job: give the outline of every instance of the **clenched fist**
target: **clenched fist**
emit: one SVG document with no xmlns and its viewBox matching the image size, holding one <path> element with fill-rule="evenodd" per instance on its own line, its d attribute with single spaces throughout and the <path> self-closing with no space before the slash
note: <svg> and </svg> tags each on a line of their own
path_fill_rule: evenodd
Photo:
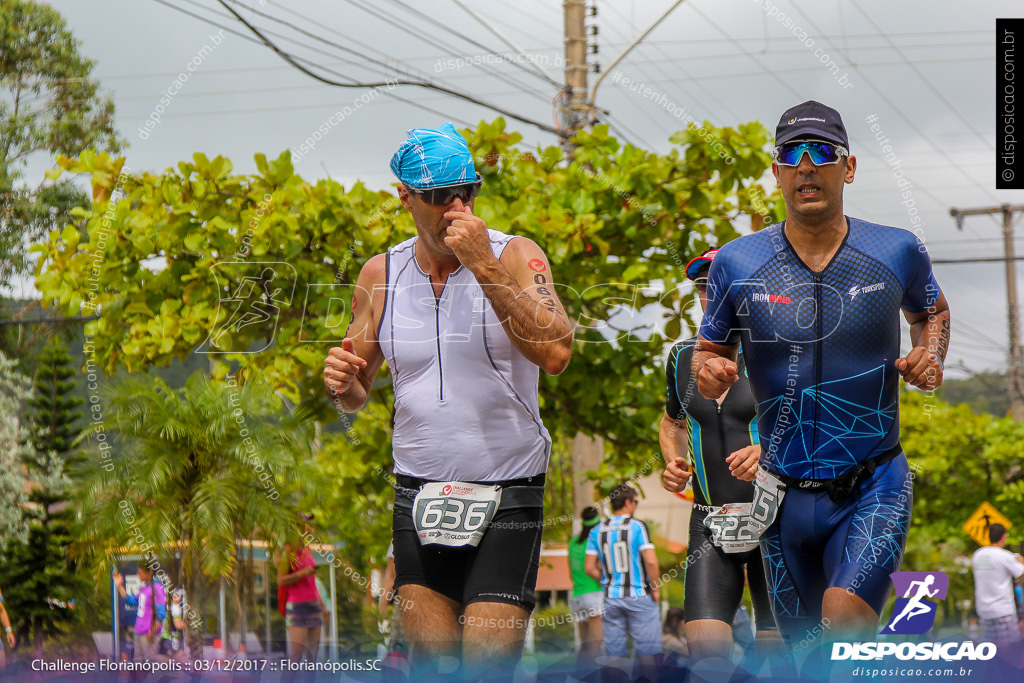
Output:
<svg viewBox="0 0 1024 683">
<path fill-rule="evenodd" d="M 698 389 L 701 395 L 709 399 L 717 399 L 722 396 L 729 387 L 739 379 L 737 363 L 719 356 L 708 359 L 701 368 L 698 377 Z"/>
<path fill-rule="evenodd" d="M 895 361 L 895 367 L 899 371 L 905 382 L 923 390 L 933 390 L 942 385 L 943 369 L 937 355 L 928 351 L 925 347 L 918 346 L 913 348 L 906 356 Z"/>
<path fill-rule="evenodd" d="M 684 490 L 691 475 L 691 473 L 684 458 L 680 457 L 676 457 L 672 462 L 667 464 L 662 476 L 662 483 L 665 490 L 675 493 L 680 492 Z"/>
<path fill-rule="evenodd" d="M 360 370 L 367 366 L 366 361 L 355 354 L 353 340 L 349 338 L 344 338 L 341 347 L 332 347 L 325 361 L 324 378 L 326 387 L 333 394 L 344 394 L 348 391 Z"/>
</svg>

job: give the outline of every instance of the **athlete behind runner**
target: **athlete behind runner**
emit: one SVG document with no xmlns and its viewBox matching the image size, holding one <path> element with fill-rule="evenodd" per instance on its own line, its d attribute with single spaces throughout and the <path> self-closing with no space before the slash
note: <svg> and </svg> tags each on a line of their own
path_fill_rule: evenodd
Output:
<svg viewBox="0 0 1024 683">
<path fill-rule="evenodd" d="M 637 668 L 637 679 L 644 676 L 654 682 L 657 655 L 662 654 L 661 624 L 659 607 L 660 591 L 656 583 L 660 571 L 655 549 L 647 525 L 632 517 L 638 505 L 637 490 L 623 482 L 611 491 L 610 502 L 613 516 L 591 529 L 586 548 L 585 571 L 593 579 L 601 581 L 604 593 L 602 624 L 605 653 L 612 659 L 611 665 L 626 672 L 627 638 L 632 639 Z"/>
<path fill-rule="evenodd" d="M 712 539 L 711 526 L 705 523 L 708 514 L 726 505 L 731 506 L 750 504 L 754 493 L 753 481 L 760 457 L 755 407 L 741 352 L 738 357 L 739 380 L 717 400 L 704 399 L 697 391 L 690 364 L 696 339 L 678 342 L 670 351 L 666 369 L 667 391 L 666 409 L 660 422 L 659 439 L 666 465 L 662 477 L 663 487 L 670 492 L 682 492 L 693 473 L 694 505 L 691 513 L 685 580 L 686 637 L 692 658 L 714 656 L 729 659 L 733 649 L 732 621 L 742 600 L 745 583 L 749 583 L 759 644 L 777 642 L 778 634 L 772 615 L 760 552 L 755 540 L 750 551 L 728 552 Z M 702 309 L 706 306 L 707 275 L 718 249 L 710 249 L 687 263 L 686 275 L 695 285 Z M 731 523 L 739 517 L 714 515 L 712 519 Z M 689 453 L 692 469 L 684 458 Z"/>
<path fill-rule="evenodd" d="M 352 413 L 364 405 L 383 361 L 387 360 L 395 395 L 393 449 L 397 482 L 393 529 L 396 578 L 406 637 L 415 666 L 424 671 L 437 656 L 464 654 L 467 670 L 519 657 L 532 607 L 540 550 L 544 478 L 552 443 L 538 412 L 538 368 L 554 375 L 564 371 L 570 359 L 573 330 L 553 287 L 551 269 L 543 250 L 533 241 L 492 230 L 472 210 L 481 183 L 465 140 L 449 122 L 438 129 L 412 129 L 390 162 L 401 184 L 397 194 L 415 221 L 418 235 L 370 259 L 359 273 L 353 304 L 353 320 L 341 347 L 332 348 L 325 362 L 324 379 L 337 408 Z M 487 486 L 463 486 L 459 482 L 483 483 Z"/>
<path fill-rule="evenodd" d="M 839 112 L 811 100 L 786 111 L 777 126 L 775 160 L 772 167 L 786 204 L 787 220 L 722 246 L 710 270 L 708 303 L 693 360 L 701 395 L 716 399 L 738 379 L 737 350 L 741 343 L 757 408 L 762 457 L 752 514 L 768 527 L 760 542 L 774 613 L 780 629 L 791 645 L 826 618 L 828 639 L 874 640 L 880 611 L 892 586 L 888 575 L 899 568 L 909 525 L 912 496 L 908 462 L 899 445 L 898 398 L 900 380 L 927 391 L 940 387 L 950 331 L 949 307 L 934 278 L 924 244 L 910 232 L 843 216 L 843 185 L 852 182 L 857 168 Z M 910 323 L 911 351 L 900 357 L 900 310 Z"/>
</svg>

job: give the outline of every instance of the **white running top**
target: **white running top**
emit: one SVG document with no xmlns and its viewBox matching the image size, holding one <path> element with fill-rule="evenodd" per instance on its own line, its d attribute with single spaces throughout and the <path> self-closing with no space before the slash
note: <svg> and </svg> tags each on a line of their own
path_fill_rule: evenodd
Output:
<svg viewBox="0 0 1024 683">
<path fill-rule="evenodd" d="M 453 480 L 491 482 L 534 476 L 546 472 L 552 441 L 539 416 L 538 395 L 539 368 L 515 349 L 473 273 L 462 265 L 449 276 L 439 299 L 435 298 L 430 279 L 415 260 L 415 236 L 389 249 L 387 256 L 387 293 L 377 337 L 393 378 L 395 401 L 393 444 L 395 473 L 436 481 Z M 513 236 L 488 229 L 493 252 L 498 259 Z"/>
</svg>

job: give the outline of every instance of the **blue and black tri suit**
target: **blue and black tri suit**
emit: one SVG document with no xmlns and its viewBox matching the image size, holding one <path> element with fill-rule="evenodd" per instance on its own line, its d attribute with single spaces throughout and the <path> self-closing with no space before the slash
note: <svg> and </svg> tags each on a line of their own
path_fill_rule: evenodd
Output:
<svg viewBox="0 0 1024 683">
<path fill-rule="evenodd" d="M 906 457 L 899 449 L 898 397 L 899 375 L 894 363 L 900 356 L 900 310 L 922 313 L 934 306 L 940 295 L 924 245 L 911 232 L 847 218 L 848 231 L 836 254 L 820 273 L 803 264 L 779 223 L 723 246 L 714 259 L 709 275 L 709 297 L 700 335 L 711 342 L 729 345 L 742 343 L 752 389 L 757 403 L 762 465 L 789 484 L 775 523 L 762 536 L 761 548 L 776 620 L 781 631 L 790 638 L 820 622 L 822 594 L 832 586 L 851 590 L 880 613 L 892 585 L 888 575 L 900 566 L 910 520 L 912 482 Z M 828 483 L 829 491 L 814 487 Z"/>
<path fill-rule="evenodd" d="M 707 514 L 716 506 L 733 503 L 750 503 L 755 490 L 752 483 L 734 477 L 725 459 L 733 452 L 758 443 L 756 412 L 742 353 L 738 356 L 739 378 L 720 404 L 699 394 L 691 369 L 695 340 L 680 341 L 671 348 L 666 366 L 666 415 L 676 421 L 686 424 L 694 494 L 694 506 L 690 516 L 687 562 L 685 577 L 686 620 L 713 619 L 731 624 L 741 601 L 745 584 L 749 586 L 758 630 L 775 629 L 775 623 L 771 612 L 760 549 L 739 553 L 726 553 L 712 543 L 710 531 L 704 523 Z"/>
</svg>

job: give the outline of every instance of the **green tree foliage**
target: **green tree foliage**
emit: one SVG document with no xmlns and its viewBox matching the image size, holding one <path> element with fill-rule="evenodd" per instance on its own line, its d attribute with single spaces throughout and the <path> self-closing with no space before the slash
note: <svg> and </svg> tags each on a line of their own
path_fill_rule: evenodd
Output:
<svg viewBox="0 0 1024 683">
<path fill-rule="evenodd" d="M 75 386 L 71 355 L 55 336 L 39 355 L 35 392 L 27 401 L 31 450 L 22 455 L 30 485 L 22 505 L 24 518 L 28 525 L 28 538 L 25 542 L 13 541 L 7 543 L 0 561 L 0 579 L 7 588 L 7 599 L 11 607 L 19 616 L 18 623 L 22 637 L 29 636 L 37 656 L 41 655 L 45 638 L 67 633 L 79 615 L 74 610 L 55 606 L 80 599 L 86 585 L 76 571 L 77 564 L 71 556 L 71 528 L 74 512 L 69 503 L 70 483 L 65 467 L 71 462 L 73 444 L 81 430 L 75 424 L 83 414 L 76 409 L 83 401 L 72 396 Z"/>
<path fill-rule="evenodd" d="M 20 416 L 24 402 L 30 395 L 30 380 L 17 371 L 17 363 L 0 352 L 0 539 L 25 540 L 27 529 L 21 514 L 21 508 L 26 482 L 24 461 L 31 457 L 30 438 L 29 430 L 21 423 Z"/>
<path fill-rule="evenodd" d="M 906 390 L 901 397 L 901 442 L 915 470 L 913 515 L 903 569 L 920 571 L 940 569 L 951 576 L 950 595 L 943 603 L 948 617 L 958 603 L 974 597 L 973 576 L 965 567 L 963 558 L 969 558 L 978 547 L 961 527 L 982 502 L 989 501 L 1014 523 L 1024 528 L 1024 463 L 1020 456 L 1020 445 L 1024 440 L 1024 424 L 986 414 L 974 414 L 968 405 L 952 405 L 922 392 Z"/>
<path fill-rule="evenodd" d="M 24 244 L 64 225 L 71 207 L 88 205 L 88 197 L 69 181 L 32 188 L 21 182 L 25 162 L 35 153 L 78 154 L 80 150 L 92 147 L 116 152 L 122 145 L 114 130 L 114 106 L 111 99 L 100 95 L 98 81 L 90 76 L 95 63 L 79 54 L 79 45 L 60 15 L 46 4 L 21 0 L 0 0 L 0 286 L 7 284 L 13 274 L 24 271 L 26 265 Z"/>
<path fill-rule="evenodd" d="M 70 481 L 64 471 L 64 460 L 53 451 L 33 452 L 28 470 L 30 492 L 22 502 L 24 522 L 27 526 L 27 539 L 23 541 L 10 541 L 5 544 L 0 561 L 0 579 L 3 583 L 7 605 L 18 618 L 16 622 L 19 637 L 33 643 L 34 656 L 42 656 L 44 639 L 68 633 L 77 622 L 79 613 L 62 605 L 80 600 L 86 587 L 84 578 L 76 573 L 77 562 L 71 557 L 73 509 L 63 500 L 70 493 Z"/>
<path fill-rule="evenodd" d="M 37 452 L 55 452 L 67 460 L 72 457 L 73 445 L 82 429 L 78 423 L 83 413 L 77 408 L 85 402 L 81 398 L 74 396 L 76 371 L 72 367 L 73 360 L 67 348 L 57 337 L 53 337 L 40 354 L 38 360 L 38 373 L 35 384 L 35 393 L 26 403 L 31 412 L 31 422 L 33 426 L 32 444 Z"/>
<path fill-rule="evenodd" d="M 204 580 L 230 579 L 233 584 L 244 570 L 239 560 L 235 539 L 263 540 L 276 547 L 297 534 L 298 516 L 294 497 L 300 463 L 308 460 L 310 436 L 307 419 L 299 412 L 289 412 L 259 374 L 252 374 L 244 384 L 236 385 L 234 377 L 213 379 L 196 372 L 179 391 L 170 388 L 160 379 L 142 375 L 113 380 L 106 390 L 106 432 L 122 440 L 124 447 L 109 469 L 100 469 L 82 490 L 80 508 L 89 511 L 76 534 L 78 551 L 103 572 L 106 558 L 118 547 L 135 547 L 147 555 L 147 561 L 169 558 L 171 544 L 180 544 L 183 576 L 168 576 L 175 585 L 186 585 L 189 596 L 199 596 Z M 192 643 L 200 635 L 198 619 L 187 618 Z M 106 585 L 105 575 L 96 575 L 97 585 Z"/>
<path fill-rule="evenodd" d="M 272 161 L 256 154 L 256 176 L 233 175 L 230 161 L 198 154 L 161 174 L 122 174 L 123 161 L 92 153 L 58 160 L 65 173 L 90 174 L 95 200 L 89 209 L 73 211 L 74 222 L 35 247 L 42 255 L 36 281 L 46 304 L 58 306 L 63 313 L 98 312 L 86 329 L 108 374 L 121 367 L 136 371 L 199 351 L 216 353 L 212 359 L 239 363 L 241 376 L 258 368 L 288 399 L 317 410 L 322 421 L 338 419 L 324 395 L 321 372 L 328 347 L 339 344 L 349 321 L 347 308 L 360 267 L 367 259 L 415 233 L 414 225 L 393 194 L 327 180 L 310 183 L 295 175 L 287 152 Z M 474 209 L 491 227 L 533 238 L 546 249 L 568 313 L 578 324 L 577 343 L 569 369 L 557 378 L 541 377 L 542 411 L 556 441 L 567 444 L 578 431 L 602 435 L 609 446 L 607 468 L 620 480 L 651 458 L 663 397 L 661 358 L 666 344 L 692 331 L 693 293 L 685 279 L 685 262 L 708 246 L 728 241 L 756 214 L 755 228 L 782 215 L 777 197 L 766 198 L 759 181 L 770 164 L 767 131 L 758 124 L 682 131 L 671 138 L 678 146 L 663 156 L 617 142 L 603 126 L 578 134 L 574 160 L 567 164 L 559 146 L 524 153 L 514 146 L 522 139 L 499 119 L 465 132 L 485 184 Z M 326 430 L 315 466 L 320 481 L 331 484 L 318 503 L 334 523 L 323 532 L 343 535 L 353 558 L 363 542 L 375 557 L 382 557 L 388 533 L 386 469 L 390 460 L 391 387 L 383 373 L 370 405 L 341 435 Z M 662 321 L 643 322 L 635 311 L 662 312 Z"/>
<path fill-rule="evenodd" d="M 940 394 L 944 400 L 952 404 L 966 403 L 976 412 L 985 412 L 997 416 L 1007 416 L 1010 411 L 1010 399 L 1008 375 L 1004 372 L 984 371 L 967 378 L 958 380 L 945 380 Z"/>
</svg>

